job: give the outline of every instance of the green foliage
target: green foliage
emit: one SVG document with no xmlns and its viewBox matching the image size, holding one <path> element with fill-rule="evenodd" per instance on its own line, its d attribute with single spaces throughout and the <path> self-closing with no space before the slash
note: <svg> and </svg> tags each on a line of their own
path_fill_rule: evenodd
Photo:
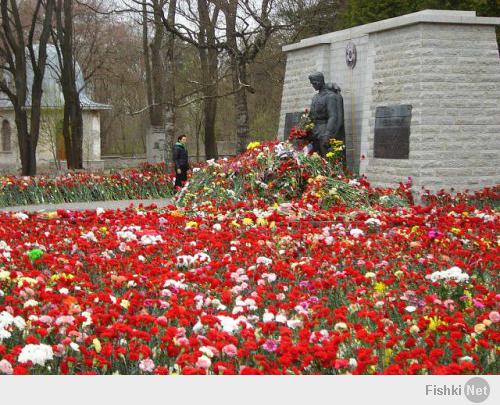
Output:
<svg viewBox="0 0 500 405">
<path fill-rule="evenodd" d="M 414 6 L 415 1 L 409 0 L 380 0 L 376 1 L 360 0 L 351 0 L 348 4 L 347 9 L 343 11 L 341 19 L 345 28 L 360 25 L 394 17 L 409 13 L 415 11 Z"/>
<path fill-rule="evenodd" d="M 346 7 L 339 11 L 339 25 L 343 28 L 347 28 L 377 21 L 427 9 L 452 10 L 465 10 L 476 11 L 478 16 L 485 16 L 496 17 L 500 15 L 500 2 L 497 0 L 379 0 L 375 1 L 371 0 L 352 0 L 346 3 Z M 497 28 L 497 39 L 499 32 Z"/>
<path fill-rule="evenodd" d="M 478 16 L 496 17 L 500 15 L 500 0 L 368 0 L 284 0 L 278 9 L 278 16 L 293 28 L 287 42 L 296 42 L 301 39 L 322 34 L 399 16 L 427 9 L 450 10 L 465 10 L 476 11 Z M 500 30 L 497 28 L 497 38 L 500 38 L 498 34 Z"/>
<path fill-rule="evenodd" d="M 293 28 L 291 35 L 290 41 L 295 42 L 301 39 L 331 32 L 339 29 L 337 16 L 339 11 L 345 9 L 346 0 L 317 0 L 313 1 L 303 0 L 287 0 L 280 2 L 278 9 L 278 14 L 285 23 Z"/>
</svg>

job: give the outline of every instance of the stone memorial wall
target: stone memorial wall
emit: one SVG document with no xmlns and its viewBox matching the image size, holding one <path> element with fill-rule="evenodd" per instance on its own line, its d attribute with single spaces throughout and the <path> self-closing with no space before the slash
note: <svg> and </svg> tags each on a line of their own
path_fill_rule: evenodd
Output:
<svg viewBox="0 0 500 405">
<path fill-rule="evenodd" d="M 424 187 L 435 191 L 442 188 L 459 190 L 474 189 L 500 184 L 500 63 L 494 27 L 500 24 L 500 18 L 477 17 L 473 11 L 452 11 L 426 10 L 407 15 L 303 40 L 299 43 L 285 46 L 287 65 L 283 92 L 279 136 L 284 137 L 286 114 L 301 111 L 308 107 L 314 92 L 308 81 L 308 74 L 314 71 L 323 71 L 326 81 L 335 82 L 341 87 L 344 102 L 348 167 L 355 173 L 366 175 L 375 186 L 394 186 L 412 176 L 415 192 Z"/>
</svg>

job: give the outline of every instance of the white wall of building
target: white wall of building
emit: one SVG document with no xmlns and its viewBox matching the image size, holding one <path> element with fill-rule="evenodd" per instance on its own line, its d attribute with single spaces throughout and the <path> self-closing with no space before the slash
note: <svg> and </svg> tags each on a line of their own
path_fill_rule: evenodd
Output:
<svg viewBox="0 0 500 405">
<path fill-rule="evenodd" d="M 83 159 L 85 168 L 94 169 L 99 169 L 103 167 L 103 163 L 101 159 L 100 119 L 100 115 L 99 111 L 87 110 L 83 110 Z M 56 142 L 56 133 L 55 126 L 59 116 L 53 110 L 47 113 L 42 114 L 40 135 L 37 150 L 37 167 L 42 171 L 55 166 L 57 153 Z M 14 110 L 0 110 L 0 125 L 5 120 L 9 121 L 11 128 L 11 147 L 10 151 L 2 151 L 0 146 L 0 171 L 4 172 L 15 173 L 20 171 L 21 165 L 14 114 Z M 63 162 L 63 168 L 65 168 L 65 162 Z"/>
</svg>

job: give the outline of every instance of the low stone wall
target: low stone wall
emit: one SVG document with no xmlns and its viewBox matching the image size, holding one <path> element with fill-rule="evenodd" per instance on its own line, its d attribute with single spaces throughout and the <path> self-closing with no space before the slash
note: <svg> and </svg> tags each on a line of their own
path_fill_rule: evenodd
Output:
<svg viewBox="0 0 500 405">
<path fill-rule="evenodd" d="M 125 156 L 101 156 L 104 163 L 104 170 L 117 169 L 121 169 L 125 168 L 136 167 L 143 163 L 147 162 L 146 156 L 127 157 Z"/>
</svg>

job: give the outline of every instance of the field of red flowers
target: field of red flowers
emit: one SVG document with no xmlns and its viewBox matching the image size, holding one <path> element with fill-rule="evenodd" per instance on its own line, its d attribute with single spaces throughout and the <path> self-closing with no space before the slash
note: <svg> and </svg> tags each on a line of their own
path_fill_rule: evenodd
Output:
<svg viewBox="0 0 500 405">
<path fill-rule="evenodd" d="M 239 201 L 218 208 L 214 204 L 198 205 L 196 210 L 153 206 L 114 211 L 56 212 L 42 214 L 0 213 L 0 374 L 488 374 L 497 374 L 500 333 L 498 258 L 498 212 L 487 206 L 470 205 L 465 199 L 455 203 L 385 207 L 379 204 L 361 208 L 336 203 L 325 208 L 309 198 L 274 204 Z"/>
</svg>

